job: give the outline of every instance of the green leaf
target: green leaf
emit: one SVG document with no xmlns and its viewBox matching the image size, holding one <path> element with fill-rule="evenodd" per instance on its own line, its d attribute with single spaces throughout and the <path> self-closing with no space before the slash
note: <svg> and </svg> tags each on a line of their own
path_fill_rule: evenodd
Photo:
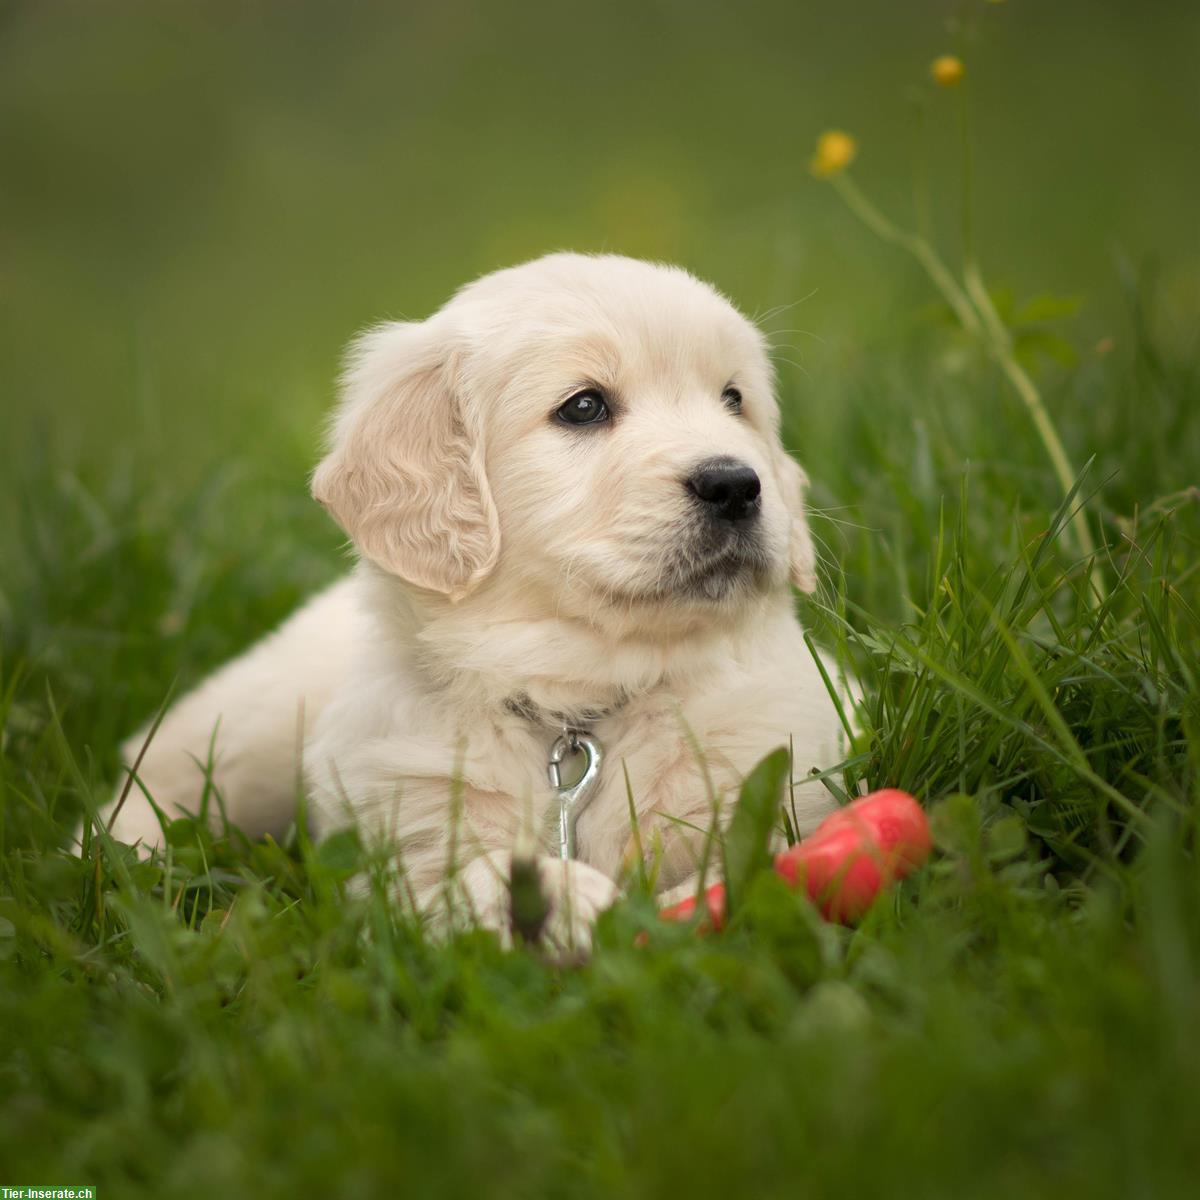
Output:
<svg viewBox="0 0 1200 1200">
<path fill-rule="evenodd" d="M 1019 816 L 1014 815 L 1001 819 L 987 828 L 986 835 L 986 851 L 988 859 L 994 863 L 1001 863 L 1018 857 L 1024 852 L 1027 840 L 1025 824 Z"/>
<path fill-rule="evenodd" d="M 1043 328 L 1021 330 L 1014 337 L 1014 348 L 1017 355 L 1025 364 L 1034 363 L 1040 357 L 1052 360 L 1062 366 L 1069 367 L 1076 365 L 1078 358 L 1077 351 L 1070 341 L 1058 334 Z"/>
<path fill-rule="evenodd" d="M 773 871 L 759 871 L 743 891 L 737 919 L 753 929 L 755 938 L 770 949 L 771 956 L 781 970 L 798 986 L 809 986 L 820 978 L 826 969 L 828 927 L 802 891 L 794 891 Z"/>
<path fill-rule="evenodd" d="M 980 833 L 980 824 L 978 808 L 975 798 L 969 794 L 957 793 L 940 800 L 929 812 L 929 822 L 933 844 L 946 855 L 966 855 L 978 844 Z"/>
<path fill-rule="evenodd" d="M 362 847 L 357 828 L 349 827 L 337 831 L 322 840 L 316 848 L 315 861 L 322 867 L 339 877 L 348 877 L 361 868 L 363 855 Z"/>
<path fill-rule="evenodd" d="M 209 910 L 201 920 L 199 928 L 201 933 L 210 936 L 215 936 L 221 933 L 230 916 L 230 910 L 220 907 Z"/>
<path fill-rule="evenodd" d="M 136 863 L 130 870 L 130 880 L 136 890 L 143 892 L 149 892 L 160 883 L 163 877 L 163 872 L 162 868 L 149 861 Z"/>
<path fill-rule="evenodd" d="M 87 878 L 91 866 L 83 859 L 65 854 L 51 854 L 37 861 L 31 867 L 31 875 L 37 886 L 46 897 L 61 900 L 76 894 Z"/>
<path fill-rule="evenodd" d="M 743 783 L 735 810 L 724 839 L 724 876 L 728 911 L 732 913 L 752 877 L 772 864 L 768 842 L 780 815 L 782 790 L 789 771 L 790 759 L 786 748 L 781 747 L 768 755 L 756 765 Z"/>
<path fill-rule="evenodd" d="M 165 841 L 173 847 L 194 847 L 200 842 L 209 840 L 205 835 L 207 831 L 201 823 L 190 817 L 180 817 L 169 822 L 165 830 Z"/>
<path fill-rule="evenodd" d="M 1037 323 L 1066 318 L 1075 315 L 1082 306 L 1083 296 L 1058 296 L 1048 293 L 1033 297 L 1020 306 L 1013 317 L 1013 323 L 1019 325 Z"/>
</svg>

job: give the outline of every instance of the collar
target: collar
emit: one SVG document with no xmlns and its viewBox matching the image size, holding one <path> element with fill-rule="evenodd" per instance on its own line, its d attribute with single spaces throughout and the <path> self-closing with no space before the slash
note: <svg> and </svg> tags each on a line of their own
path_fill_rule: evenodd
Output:
<svg viewBox="0 0 1200 1200">
<path fill-rule="evenodd" d="M 518 691 L 505 699 L 504 706 L 508 711 L 536 725 L 555 731 L 570 730 L 584 732 L 602 720 L 615 715 L 627 706 L 631 697 L 623 690 L 618 693 L 616 701 L 606 706 L 594 707 L 583 707 L 571 710 L 551 710 L 537 704 L 526 693 Z"/>
</svg>

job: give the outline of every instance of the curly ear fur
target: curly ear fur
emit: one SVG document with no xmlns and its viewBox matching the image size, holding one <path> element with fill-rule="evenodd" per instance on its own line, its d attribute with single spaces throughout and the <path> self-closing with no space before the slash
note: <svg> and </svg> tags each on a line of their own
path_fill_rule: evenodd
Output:
<svg viewBox="0 0 1200 1200">
<path fill-rule="evenodd" d="M 789 556 L 790 578 L 792 584 L 800 590 L 812 594 L 816 589 L 816 556 L 807 520 L 804 494 L 809 482 L 808 477 L 796 461 L 785 451 L 781 449 L 776 454 L 776 465 L 783 497 L 792 518 L 789 541 Z"/>
<path fill-rule="evenodd" d="M 330 511 L 363 556 L 413 585 L 443 594 L 455 602 L 469 593 L 493 568 L 499 553 L 499 521 L 484 472 L 478 433 L 469 407 L 456 392 L 453 348 L 433 320 L 420 323 L 389 323 L 366 333 L 353 345 L 342 381 L 342 398 L 336 414 L 328 452 L 312 476 L 312 495 Z"/>
</svg>

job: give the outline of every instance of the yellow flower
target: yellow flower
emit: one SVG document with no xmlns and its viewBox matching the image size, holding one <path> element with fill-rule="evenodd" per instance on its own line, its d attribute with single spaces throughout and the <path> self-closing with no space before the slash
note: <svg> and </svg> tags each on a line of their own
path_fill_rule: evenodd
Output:
<svg viewBox="0 0 1200 1200">
<path fill-rule="evenodd" d="M 941 55 L 933 61 L 930 68 L 931 75 L 935 83 L 942 87 L 954 87 L 960 83 L 965 73 L 965 68 L 961 59 L 953 55 Z"/>
<path fill-rule="evenodd" d="M 816 151 L 809 164 L 811 173 L 818 178 L 828 178 L 837 174 L 850 165 L 857 153 L 857 142 L 851 135 L 839 130 L 828 130 L 821 134 L 817 143 Z"/>
</svg>

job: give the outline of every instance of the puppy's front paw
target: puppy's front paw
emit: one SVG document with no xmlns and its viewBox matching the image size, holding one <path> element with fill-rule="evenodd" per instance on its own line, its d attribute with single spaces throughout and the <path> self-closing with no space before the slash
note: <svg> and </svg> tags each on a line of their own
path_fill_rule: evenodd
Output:
<svg viewBox="0 0 1200 1200">
<path fill-rule="evenodd" d="M 464 869 L 458 880 L 479 923 L 498 931 L 506 945 L 511 944 L 515 926 L 529 940 L 540 934 L 557 953 L 568 955 L 587 952 L 591 945 L 591 929 L 598 915 L 613 904 L 620 893 L 614 882 L 601 872 L 581 862 L 539 856 L 516 864 L 515 888 L 512 857 L 508 854 L 491 854 L 475 860 Z"/>
<path fill-rule="evenodd" d="M 544 894 L 550 900 L 550 910 L 544 936 L 561 954 L 586 953 L 591 949 L 592 928 L 599 914 L 611 906 L 619 896 L 619 890 L 613 881 L 601 872 L 581 862 L 542 857 L 536 860 Z"/>
</svg>

